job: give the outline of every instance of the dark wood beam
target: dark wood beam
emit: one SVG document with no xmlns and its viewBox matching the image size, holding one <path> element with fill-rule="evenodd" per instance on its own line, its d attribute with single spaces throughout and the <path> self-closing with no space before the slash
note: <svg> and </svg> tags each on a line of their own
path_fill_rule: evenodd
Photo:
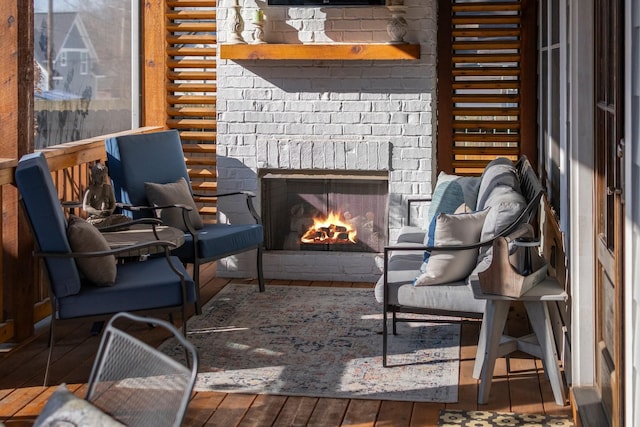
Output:
<svg viewBox="0 0 640 427">
<path fill-rule="evenodd" d="M 3 71 L 0 83 L 0 157 L 17 158 L 34 150 L 34 98 L 33 15 L 33 1 L 5 0 L 0 3 L 0 37 L 3 41 L 0 47 L 0 67 Z M 2 240 L 3 254 L 0 267 L 4 289 L 5 307 L 9 308 L 8 317 L 14 320 L 14 339 L 19 342 L 33 335 L 35 279 L 37 272 L 32 255 L 33 246 L 30 231 L 23 215 L 6 215 L 2 225 Z M 2 188 L 2 212 L 19 212 L 17 189 L 13 187 L 6 185 Z"/>
<path fill-rule="evenodd" d="M 142 18 L 140 34 L 142 38 L 142 81 L 141 114 L 142 126 L 165 126 L 168 118 L 167 112 L 166 89 L 167 82 L 166 73 L 167 67 L 165 26 L 165 0 L 143 0 Z"/>
</svg>

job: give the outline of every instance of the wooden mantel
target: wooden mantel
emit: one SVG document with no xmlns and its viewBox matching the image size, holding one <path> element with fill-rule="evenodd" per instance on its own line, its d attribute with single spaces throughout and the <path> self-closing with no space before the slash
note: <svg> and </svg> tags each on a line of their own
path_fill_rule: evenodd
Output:
<svg viewBox="0 0 640 427">
<path fill-rule="evenodd" d="M 335 44 L 220 44 L 220 59 L 241 60 L 416 60 L 420 58 L 420 44 L 347 44 L 337 43 Z"/>
</svg>

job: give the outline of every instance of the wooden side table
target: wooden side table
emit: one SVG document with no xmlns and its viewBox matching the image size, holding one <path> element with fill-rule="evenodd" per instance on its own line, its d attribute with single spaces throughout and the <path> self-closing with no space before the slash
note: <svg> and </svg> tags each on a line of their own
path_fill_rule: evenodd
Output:
<svg viewBox="0 0 640 427">
<path fill-rule="evenodd" d="M 501 357 L 517 350 L 530 354 L 543 360 L 545 371 L 548 377 L 554 394 L 555 402 L 559 405 L 564 406 L 566 402 L 564 386 L 558 362 L 558 357 L 547 303 L 551 301 L 566 301 L 568 296 L 557 280 L 549 277 L 534 287 L 530 291 L 518 298 L 483 293 L 478 279 L 471 280 L 471 284 L 475 298 L 487 300 L 481 328 L 474 368 L 473 377 L 480 380 L 478 399 L 479 404 L 487 403 L 494 371 L 496 358 Z M 514 301 L 523 301 L 534 333 L 523 337 L 516 338 L 503 335 L 510 305 Z"/>
</svg>

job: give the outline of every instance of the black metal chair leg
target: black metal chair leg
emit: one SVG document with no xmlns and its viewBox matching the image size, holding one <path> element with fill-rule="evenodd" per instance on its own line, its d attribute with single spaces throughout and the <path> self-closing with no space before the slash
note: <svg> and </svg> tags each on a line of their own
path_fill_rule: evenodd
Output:
<svg viewBox="0 0 640 427">
<path fill-rule="evenodd" d="M 195 292 L 196 296 L 195 307 L 195 315 L 201 315 L 202 311 L 200 295 L 200 273 L 199 268 L 200 270 L 200 263 L 196 260 L 193 265 L 193 278 L 195 285 Z"/>
<path fill-rule="evenodd" d="M 259 285 L 259 289 L 260 293 L 265 291 L 265 287 L 263 273 L 263 269 L 262 256 L 263 250 L 261 246 L 257 248 L 257 272 Z"/>
<path fill-rule="evenodd" d="M 48 378 L 53 349 L 54 343 L 54 326 L 55 320 L 53 314 L 50 321 L 49 336 L 49 340 L 48 344 L 49 348 L 46 367 L 45 372 L 43 386 L 47 387 L 48 382 Z"/>
<path fill-rule="evenodd" d="M 104 326 L 105 321 L 97 321 L 93 322 L 90 332 L 92 336 L 98 336 L 101 332 Z"/>
<path fill-rule="evenodd" d="M 382 361 L 383 367 L 387 367 L 387 338 L 388 334 L 387 317 L 387 312 L 388 311 L 384 310 L 383 315 L 383 332 L 382 330 L 383 338 L 383 348 Z"/>
<path fill-rule="evenodd" d="M 392 331 L 393 335 L 397 335 L 397 316 L 395 310 L 392 314 L 392 324 L 393 328 Z"/>
</svg>

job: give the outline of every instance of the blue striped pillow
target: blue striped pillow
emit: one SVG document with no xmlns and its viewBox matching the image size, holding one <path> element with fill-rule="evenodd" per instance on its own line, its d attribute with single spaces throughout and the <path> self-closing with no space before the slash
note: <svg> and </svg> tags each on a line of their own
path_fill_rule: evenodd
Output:
<svg viewBox="0 0 640 427">
<path fill-rule="evenodd" d="M 461 185 L 457 182 L 452 180 L 438 182 L 432 195 L 432 199 L 429 208 L 427 218 L 427 231 L 423 243 L 428 246 L 433 246 L 433 237 L 435 233 L 435 228 L 437 217 L 440 213 L 453 214 L 459 206 L 465 202 L 464 195 Z M 425 264 L 428 261 L 429 253 L 425 252 L 423 258 Z"/>
</svg>

